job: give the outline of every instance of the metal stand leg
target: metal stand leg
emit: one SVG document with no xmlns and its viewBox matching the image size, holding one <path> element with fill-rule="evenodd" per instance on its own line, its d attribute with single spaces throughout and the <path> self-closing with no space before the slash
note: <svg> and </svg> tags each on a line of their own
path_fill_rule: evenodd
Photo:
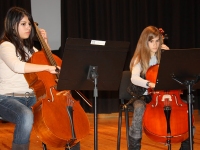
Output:
<svg viewBox="0 0 200 150">
<path fill-rule="evenodd" d="M 98 150 L 98 123 L 97 108 L 97 98 L 96 97 L 98 96 L 93 96 L 95 97 L 95 101 L 94 104 L 95 102 L 94 115 L 94 150 Z M 95 90 L 94 91 L 94 95 L 97 94 Z"/>
<path fill-rule="evenodd" d="M 121 105 L 120 107 L 118 121 L 118 130 L 117 143 L 117 150 L 120 150 L 121 134 L 122 120 L 122 116 L 123 106 Z"/>
<path fill-rule="evenodd" d="M 42 143 L 43 150 L 47 150 L 46 144 Z"/>
<path fill-rule="evenodd" d="M 189 140 L 190 150 L 193 150 L 193 134 L 192 119 L 192 99 L 191 88 L 191 84 L 189 84 L 188 87 L 188 99 L 187 97 L 188 101 L 188 110 L 189 114 L 188 112 L 188 117 L 189 131 Z"/>
<path fill-rule="evenodd" d="M 168 150 L 171 150 L 171 144 L 168 145 Z"/>
<path fill-rule="evenodd" d="M 127 150 L 129 149 L 129 117 L 128 106 L 124 105 L 121 105 L 120 107 L 118 121 L 118 130 L 117 145 L 117 150 L 120 150 L 121 134 L 122 120 L 122 111 L 126 112 L 125 113 L 125 116 L 126 130 L 127 147 Z"/>
<path fill-rule="evenodd" d="M 192 117 L 192 93 L 191 95 L 192 87 L 200 80 L 200 76 L 199 75 L 195 78 L 197 79 L 191 80 L 187 80 L 183 82 L 181 82 L 177 77 L 176 78 L 174 74 L 172 77 L 172 78 L 179 83 L 186 86 L 188 91 L 187 95 L 188 107 L 188 119 L 189 135 L 189 144 L 190 150 L 193 150 L 193 132 Z"/>
<path fill-rule="evenodd" d="M 124 108 L 125 114 L 126 128 L 126 132 L 127 146 L 127 150 L 129 149 L 129 117 L 128 106 L 125 105 Z"/>
</svg>

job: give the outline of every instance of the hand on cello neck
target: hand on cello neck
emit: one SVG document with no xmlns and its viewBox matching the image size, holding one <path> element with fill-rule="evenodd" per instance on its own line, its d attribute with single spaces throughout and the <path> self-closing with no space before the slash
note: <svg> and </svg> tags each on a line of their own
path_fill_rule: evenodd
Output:
<svg viewBox="0 0 200 150">
<path fill-rule="evenodd" d="M 147 85 L 149 88 L 155 88 L 155 83 L 149 82 L 148 80 Z"/>
<path fill-rule="evenodd" d="M 53 74 L 59 74 L 60 72 L 60 67 L 58 66 L 48 66 L 47 70 L 45 70 Z"/>
</svg>

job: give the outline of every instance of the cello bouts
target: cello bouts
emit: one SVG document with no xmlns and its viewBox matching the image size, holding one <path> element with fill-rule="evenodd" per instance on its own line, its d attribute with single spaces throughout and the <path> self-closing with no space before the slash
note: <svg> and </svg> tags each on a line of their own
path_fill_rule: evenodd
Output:
<svg viewBox="0 0 200 150">
<path fill-rule="evenodd" d="M 57 73 L 56 75 L 49 74 L 48 72 L 37 72 L 35 73 L 29 73 L 25 74 L 25 78 L 29 84 L 30 88 L 32 88 L 37 98 L 37 102 L 32 108 L 34 115 L 34 120 L 33 129 L 35 130 L 36 134 L 41 141 L 46 144 L 55 147 L 71 147 L 74 145 L 87 135 L 89 134 L 89 121 L 83 109 L 80 105 L 80 103 L 73 98 L 70 91 L 57 91 L 56 86 L 58 77 Z M 56 56 L 52 54 L 41 35 L 35 22 L 35 26 L 38 38 L 43 48 L 41 51 L 34 53 L 28 62 L 39 64 L 49 64 L 53 66 L 61 66 L 62 61 Z"/>
<path fill-rule="evenodd" d="M 183 141 L 187 139 L 188 137 L 188 108 L 186 103 L 182 100 L 180 96 L 182 94 L 181 90 L 159 91 L 155 91 L 151 90 L 148 92 L 151 92 L 152 100 L 149 104 L 146 105 L 146 108 L 143 119 L 143 125 L 144 131 L 148 137 L 152 139 L 157 142 L 168 144 L 173 143 L 178 143 Z M 158 69 L 159 69 L 159 65 L 155 65 L 155 66 L 150 67 L 148 71 L 147 70 L 146 78 L 150 81 L 155 83 Z M 154 78 L 152 75 L 153 71 L 154 73 Z M 151 76 L 148 76 L 150 72 Z"/>
</svg>

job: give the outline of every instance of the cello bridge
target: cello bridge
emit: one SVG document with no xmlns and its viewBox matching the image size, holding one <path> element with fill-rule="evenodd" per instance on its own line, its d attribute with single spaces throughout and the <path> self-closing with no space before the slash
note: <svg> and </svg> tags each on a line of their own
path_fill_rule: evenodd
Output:
<svg viewBox="0 0 200 150">
<path fill-rule="evenodd" d="M 169 101 L 172 101 L 172 99 L 171 95 L 167 94 L 163 95 L 161 102 L 162 101 L 167 101 L 165 100 Z"/>
</svg>

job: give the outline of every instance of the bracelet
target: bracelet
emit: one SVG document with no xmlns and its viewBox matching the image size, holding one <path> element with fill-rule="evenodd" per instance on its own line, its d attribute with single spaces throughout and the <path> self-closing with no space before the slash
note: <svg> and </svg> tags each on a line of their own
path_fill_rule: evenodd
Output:
<svg viewBox="0 0 200 150">
<path fill-rule="evenodd" d="M 149 87 L 149 83 L 151 82 L 147 82 L 146 85 L 147 86 Z"/>
</svg>

